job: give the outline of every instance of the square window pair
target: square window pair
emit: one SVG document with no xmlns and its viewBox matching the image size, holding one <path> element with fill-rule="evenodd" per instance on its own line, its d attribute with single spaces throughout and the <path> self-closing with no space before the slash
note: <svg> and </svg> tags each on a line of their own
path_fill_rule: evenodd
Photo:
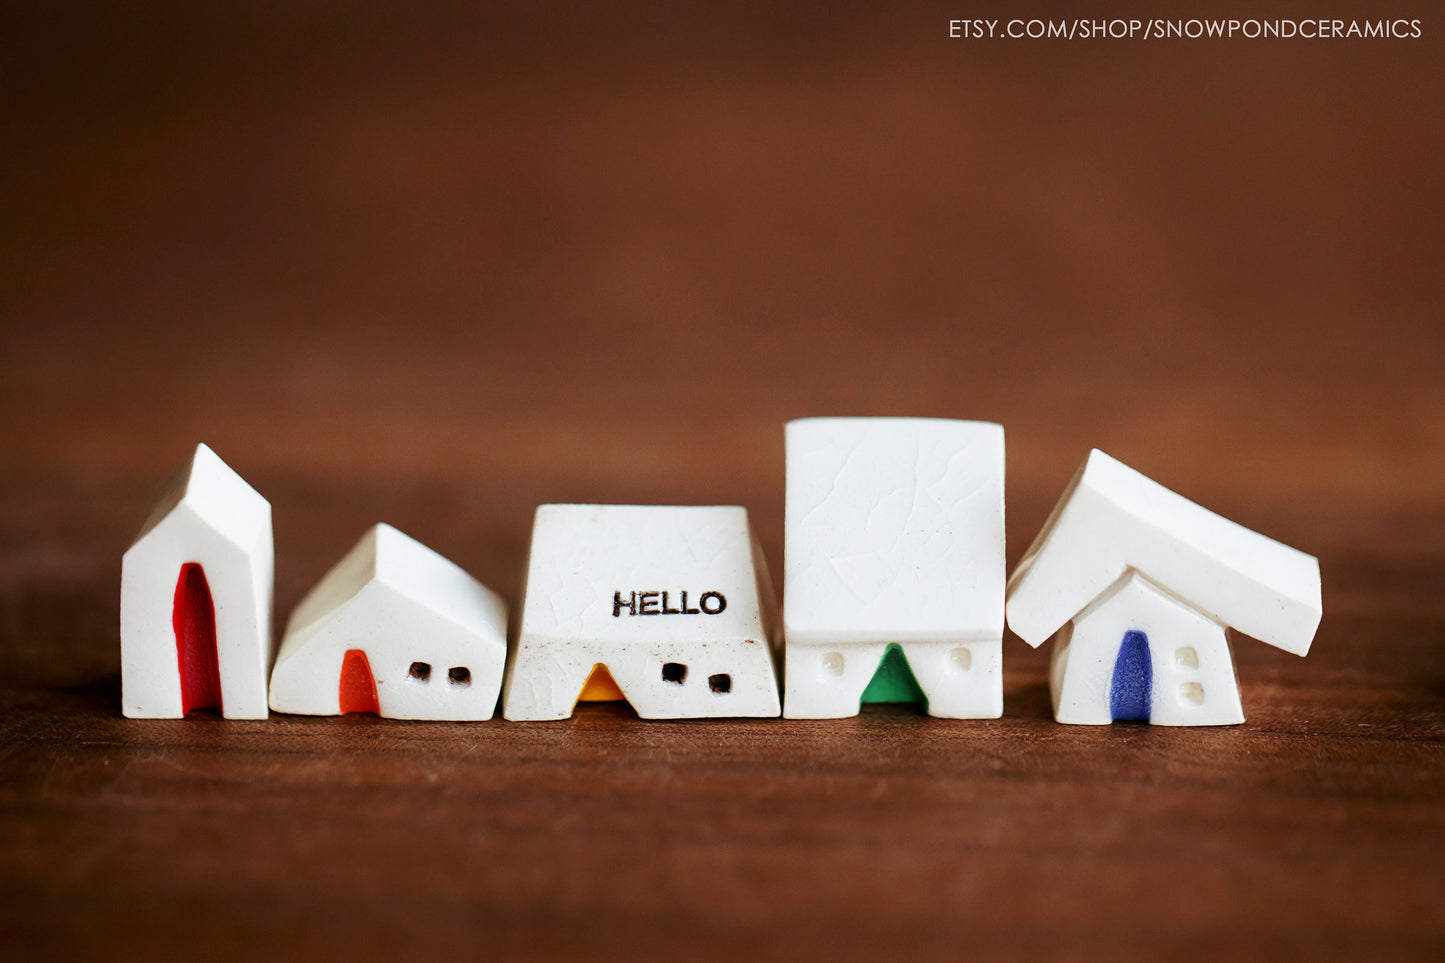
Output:
<svg viewBox="0 0 1445 963">
<path fill-rule="evenodd" d="M 408 675 L 413 679 L 423 682 L 429 682 L 431 675 L 432 667 L 429 663 L 417 661 L 411 664 Z M 456 685 L 469 685 L 471 681 L 469 667 L 459 666 L 448 669 L 448 683 Z"/>
<path fill-rule="evenodd" d="M 668 662 L 662 666 L 662 679 L 667 682 L 680 685 L 684 683 L 689 669 L 685 664 L 674 662 Z M 709 676 L 708 681 L 710 690 L 721 695 L 731 691 L 731 678 L 729 674 L 720 673 Z"/>
</svg>

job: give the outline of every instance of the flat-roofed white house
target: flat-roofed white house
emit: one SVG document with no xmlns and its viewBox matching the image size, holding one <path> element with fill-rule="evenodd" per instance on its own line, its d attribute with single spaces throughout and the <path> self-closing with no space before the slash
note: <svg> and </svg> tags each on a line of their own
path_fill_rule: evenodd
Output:
<svg viewBox="0 0 1445 963">
<path fill-rule="evenodd" d="M 551 505 L 539 506 L 535 519 L 521 613 L 504 686 L 504 716 L 510 720 L 560 719 L 571 715 L 578 698 L 625 698 L 642 718 L 757 717 L 779 715 L 780 707 L 774 659 L 776 609 L 766 566 L 743 507 L 729 506 Z"/>
<path fill-rule="evenodd" d="M 123 558 L 120 619 L 123 715 L 133 718 L 179 718 L 196 708 L 219 710 L 225 718 L 255 719 L 267 717 L 266 678 L 273 652 L 271 629 L 274 565 L 271 505 L 203 443 L 170 482 Z"/>
<path fill-rule="evenodd" d="M 505 601 L 454 563 L 389 525 L 377 524 L 322 578 L 292 612 L 271 678 L 270 705 L 276 712 L 312 715 L 370 712 L 392 719 L 463 721 L 487 720 L 495 713 L 506 656 L 507 607 Z"/>
<path fill-rule="evenodd" d="M 954 718 L 996 718 L 1002 714 L 1001 659 L 1005 590 L 1004 433 L 1000 424 L 940 418 L 844 418 L 797 419 L 786 426 L 786 532 L 783 611 L 786 660 L 784 714 L 790 718 L 834 718 L 858 714 L 861 701 L 896 701 L 921 694 L 931 715 Z"/>
<path fill-rule="evenodd" d="M 1060 723 L 1105 724 L 1118 719 L 1140 719 L 1163 725 L 1227 725 L 1245 721 L 1227 632 L 1229 628 L 1299 656 L 1307 655 L 1323 613 L 1318 559 L 1231 522 L 1177 494 L 1095 449 L 1066 489 L 1044 527 L 1010 578 L 1007 603 L 1008 625 L 1032 647 L 1054 637 L 1050 679 L 1055 717 Z"/>
</svg>

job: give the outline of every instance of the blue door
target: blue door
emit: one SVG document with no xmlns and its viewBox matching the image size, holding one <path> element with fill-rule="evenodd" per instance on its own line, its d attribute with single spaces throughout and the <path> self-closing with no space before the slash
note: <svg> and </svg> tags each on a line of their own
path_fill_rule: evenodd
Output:
<svg viewBox="0 0 1445 963">
<path fill-rule="evenodd" d="M 1113 720 L 1136 720 L 1149 721 L 1152 684 L 1152 668 L 1147 635 L 1142 631 L 1131 630 L 1125 633 L 1114 668 L 1110 696 L 1111 715 Z"/>
</svg>

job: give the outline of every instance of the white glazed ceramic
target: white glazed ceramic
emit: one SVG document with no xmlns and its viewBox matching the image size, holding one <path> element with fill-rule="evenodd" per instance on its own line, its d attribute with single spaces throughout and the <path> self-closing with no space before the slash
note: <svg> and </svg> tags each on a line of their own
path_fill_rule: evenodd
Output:
<svg viewBox="0 0 1445 963">
<path fill-rule="evenodd" d="M 183 714 L 177 637 L 174 625 L 178 577 L 187 562 L 201 565 L 214 607 L 215 644 L 224 717 L 251 719 L 267 717 L 266 679 L 272 655 L 271 625 L 274 569 L 274 551 L 270 504 L 203 443 L 170 483 L 123 559 L 120 619 L 123 715 L 133 718 L 180 718 Z"/>
<path fill-rule="evenodd" d="M 379 716 L 397 719 L 466 721 L 491 719 L 497 705 L 506 655 L 507 606 L 502 599 L 455 564 L 389 525 L 378 524 L 305 595 L 290 618 L 271 679 L 270 704 L 276 712 L 329 716 L 340 712 L 339 685 L 343 661 L 348 650 L 364 651 L 374 682 Z"/>
<path fill-rule="evenodd" d="M 1009 626 L 1032 647 L 1056 637 L 1051 684 L 1058 722 L 1105 723 L 1111 720 L 1110 685 L 1124 635 L 1132 631 L 1146 634 L 1153 677 L 1151 723 L 1178 725 L 1230 724 L 1244 721 L 1225 628 L 1231 628 L 1299 656 L 1307 654 L 1322 615 L 1319 560 L 1236 524 L 1185 499 L 1096 449 L 1069 485 L 1037 539 L 1010 578 L 1007 611 Z"/>
<path fill-rule="evenodd" d="M 604 664 L 632 707 L 644 718 L 755 717 L 779 715 L 780 707 L 774 662 L 775 607 L 766 567 L 742 507 L 543 505 L 536 511 L 523 608 L 504 688 L 504 716 L 510 720 L 560 719 L 569 716 L 593 668 Z"/>
<path fill-rule="evenodd" d="M 790 422 L 786 428 L 787 473 L 784 614 L 786 657 L 784 714 L 791 718 L 831 718 L 856 715 L 860 699 L 890 643 L 898 643 L 935 717 L 996 718 L 1002 713 L 1001 641 L 1004 622 L 1004 431 L 994 423 L 918 418 L 812 418 Z"/>
</svg>

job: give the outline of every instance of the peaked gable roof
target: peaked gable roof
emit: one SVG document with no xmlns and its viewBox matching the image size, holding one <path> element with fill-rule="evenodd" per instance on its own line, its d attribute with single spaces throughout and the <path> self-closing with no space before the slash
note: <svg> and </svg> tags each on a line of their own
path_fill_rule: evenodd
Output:
<svg viewBox="0 0 1445 963">
<path fill-rule="evenodd" d="M 1032 646 L 1039 645 L 1094 600 L 1130 568 L 1138 570 L 1204 614 L 1253 637 L 1297 655 L 1307 654 L 1322 614 L 1318 559 L 1250 530 L 1188 500 L 1098 450 L 1093 450 L 1058 502 L 1045 525 L 1009 580 L 1006 610 L 1010 628 Z"/>
<path fill-rule="evenodd" d="M 205 444 L 201 442 L 177 473 L 170 479 L 156 505 L 143 524 L 132 545 L 139 543 L 178 508 L 185 507 L 202 521 L 236 544 L 251 547 L 271 532 L 271 504 Z"/>
<path fill-rule="evenodd" d="M 357 544 L 321 578 L 292 611 L 279 661 L 309 641 L 336 614 L 370 584 L 380 581 L 398 594 L 505 648 L 505 629 L 508 609 L 504 600 L 451 561 L 425 545 L 383 522 L 369 529 Z"/>
</svg>

